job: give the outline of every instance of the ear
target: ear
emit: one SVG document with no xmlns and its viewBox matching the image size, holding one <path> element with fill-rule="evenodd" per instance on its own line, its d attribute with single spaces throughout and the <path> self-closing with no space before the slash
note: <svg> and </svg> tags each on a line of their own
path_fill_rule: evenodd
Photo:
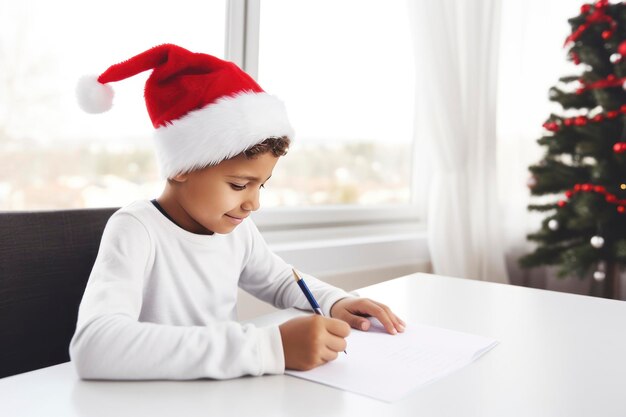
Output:
<svg viewBox="0 0 626 417">
<path fill-rule="evenodd" d="M 171 181 L 178 183 L 183 183 L 187 181 L 188 177 L 188 173 L 181 173 L 169 178 L 168 180 Z"/>
</svg>

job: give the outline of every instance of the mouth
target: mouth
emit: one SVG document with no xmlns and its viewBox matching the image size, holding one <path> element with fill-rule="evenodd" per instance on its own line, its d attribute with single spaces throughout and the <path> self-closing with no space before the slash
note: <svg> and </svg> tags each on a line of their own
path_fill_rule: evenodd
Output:
<svg viewBox="0 0 626 417">
<path fill-rule="evenodd" d="M 226 219 L 232 223 L 238 225 L 236 224 L 240 224 L 247 216 L 241 217 L 237 217 L 226 214 L 225 215 Z"/>
</svg>

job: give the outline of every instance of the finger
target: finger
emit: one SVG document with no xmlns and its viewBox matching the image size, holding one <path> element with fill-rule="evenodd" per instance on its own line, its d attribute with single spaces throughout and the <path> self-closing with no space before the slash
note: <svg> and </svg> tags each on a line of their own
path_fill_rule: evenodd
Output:
<svg viewBox="0 0 626 417">
<path fill-rule="evenodd" d="M 390 310 L 389 312 L 384 308 L 382 308 L 387 306 L 382 305 L 382 306 L 374 302 L 369 309 L 370 310 L 369 314 L 379 320 L 389 334 L 397 334 L 397 330 L 390 316 Z"/>
<path fill-rule="evenodd" d="M 326 327 L 327 331 L 333 335 L 343 338 L 347 337 L 350 333 L 350 326 L 344 321 L 339 319 L 331 318 L 326 319 Z"/>
<path fill-rule="evenodd" d="M 325 362 L 329 362 L 334 360 L 337 359 L 338 355 L 338 352 L 331 349 L 324 349 L 323 353 L 322 354 L 322 360 Z"/>
<path fill-rule="evenodd" d="M 365 331 L 369 329 L 371 322 L 365 317 L 353 314 L 346 311 L 341 319 L 348 323 L 350 327 L 360 330 Z"/>
<path fill-rule="evenodd" d="M 403 320 L 401 320 L 398 316 L 393 313 L 391 313 L 396 328 L 399 332 L 403 332 L 405 330 L 406 324 Z"/>
<path fill-rule="evenodd" d="M 368 331 L 371 326 L 371 321 L 368 319 L 358 316 L 356 316 L 357 318 L 356 322 L 358 323 L 357 325 L 358 327 L 357 328 L 363 331 Z"/>
<path fill-rule="evenodd" d="M 375 303 L 377 304 L 386 312 L 394 326 L 396 330 L 400 331 L 400 332 L 404 331 L 405 325 L 391 310 L 388 306 L 384 305 L 385 304 Z"/>
<path fill-rule="evenodd" d="M 329 335 L 329 336 L 326 342 L 326 347 L 331 350 L 337 352 L 342 352 L 346 350 L 347 344 L 346 340 L 343 338 L 335 336 Z"/>
<path fill-rule="evenodd" d="M 406 324 L 396 315 L 395 315 L 387 305 L 373 301 L 376 304 L 384 310 L 392 322 L 395 329 L 400 332 L 404 332 Z"/>
</svg>

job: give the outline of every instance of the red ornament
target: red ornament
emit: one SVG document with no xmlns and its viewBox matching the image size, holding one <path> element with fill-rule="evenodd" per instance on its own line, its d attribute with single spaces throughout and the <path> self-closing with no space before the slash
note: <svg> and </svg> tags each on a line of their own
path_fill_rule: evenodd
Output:
<svg viewBox="0 0 626 417">
<path fill-rule="evenodd" d="M 568 199 L 572 197 L 573 193 L 571 190 L 567 190 L 565 193 L 565 195 Z"/>
<path fill-rule="evenodd" d="M 626 152 L 626 142 L 618 142 L 613 145 L 613 151 L 616 153 L 620 154 L 624 152 Z"/>
<path fill-rule="evenodd" d="M 563 122 L 565 126 L 571 126 L 573 122 L 573 119 L 569 118 L 565 119 L 564 118 Z"/>
<path fill-rule="evenodd" d="M 558 206 L 562 208 L 563 207 L 567 204 L 566 201 L 562 200 L 559 200 L 557 204 Z"/>
<path fill-rule="evenodd" d="M 557 123 L 553 122 L 547 122 L 543 124 L 543 126 L 544 128 L 549 131 L 555 132 L 559 130 L 559 126 Z"/>
<path fill-rule="evenodd" d="M 595 122 L 602 122 L 604 120 L 604 116 L 601 114 L 597 114 L 599 115 L 594 116 L 592 120 Z"/>
<path fill-rule="evenodd" d="M 591 6 L 590 4 L 583 4 L 585 5 L 581 6 L 581 14 L 588 14 L 590 12 Z"/>
<path fill-rule="evenodd" d="M 626 105 L 622 105 L 620 108 L 620 112 L 622 113 L 626 113 Z"/>
<path fill-rule="evenodd" d="M 585 192 L 591 191 L 592 187 L 592 185 L 588 184 L 584 184 L 581 186 L 581 190 Z"/>
<path fill-rule="evenodd" d="M 611 194 L 607 194 L 605 198 L 605 200 L 609 203 L 615 203 L 617 201 L 617 197 L 615 195 Z"/>
<path fill-rule="evenodd" d="M 602 32 L 601 35 L 604 40 L 608 40 L 612 35 L 612 31 L 608 30 L 606 30 Z"/>
<path fill-rule="evenodd" d="M 606 192 L 606 190 L 604 186 L 596 185 L 598 186 L 594 186 L 594 191 L 598 193 L 602 193 Z"/>
<path fill-rule="evenodd" d="M 583 126 L 587 124 L 587 118 L 583 116 L 579 116 L 575 118 L 574 124 L 577 126 Z"/>
<path fill-rule="evenodd" d="M 626 211 L 626 207 L 621 205 L 619 206 L 617 206 L 617 211 L 622 214 Z"/>
<path fill-rule="evenodd" d="M 617 49 L 618 53 L 620 53 L 623 57 L 626 53 L 626 41 L 624 41 L 620 43 Z"/>
<path fill-rule="evenodd" d="M 608 119 L 613 119 L 619 116 L 619 112 L 617 111 L 608 111 L 606 115 Z"/>
<path fill-rule="evenodd" d="M 578 192 L 579 191 L 581 190 L 581 186 L 580 184 L 576 184 L 574 187 L 574 191 Z"/>
</svg>

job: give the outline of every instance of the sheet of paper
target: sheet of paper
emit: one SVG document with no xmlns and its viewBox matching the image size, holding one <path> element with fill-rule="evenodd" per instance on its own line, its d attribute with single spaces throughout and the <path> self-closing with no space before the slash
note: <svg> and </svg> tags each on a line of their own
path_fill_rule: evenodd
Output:
<svg viewBox="0 0 626 417">
<path fill-rule="evenodd" d="M 401 399 L 412 391 L 449 374 L 470 363 L 495 346 L 499 342 L 490 338 L 439 328 L 410 323 L 404 332 L 393 336 L 386 333 L 374 319 L 372 328 L 367 332 L 353 330 L 347 340 L 347 354 L 341 353 L 336 360 L 306 372 L 287 370 L 287 374 L 324 384 L 384 401 L 391 402 Z"/>
</svg>

